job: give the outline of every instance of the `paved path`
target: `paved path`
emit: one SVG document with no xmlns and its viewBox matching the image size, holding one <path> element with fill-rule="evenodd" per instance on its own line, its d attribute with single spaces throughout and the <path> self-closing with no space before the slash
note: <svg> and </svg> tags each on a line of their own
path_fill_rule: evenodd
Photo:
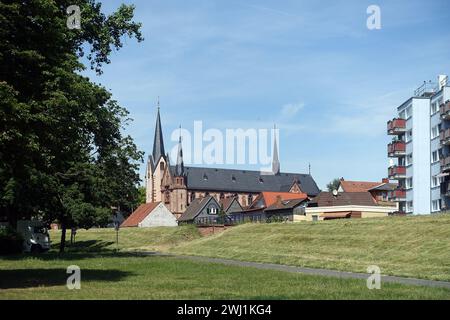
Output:
<svg viewBox="0 0 450 320">
<path fill-rule="evenodd" d="M 209 263 L 216 263 L 235 266 L 246 267 L 250 267 L 260 269 L 273 270 L 286 272 L 299 273 L 313 275 L 342 278 L 359 279 L 366 280 L 370 275 L 367 273 L 360 273 L 348 272 L 324 269 L 309 268 L 283 265 L 266 263 L 248 262 L 228 259 L 194 256 L 190 256 L 152 252 L 142 252 L 141 254 L 148 256 L 167 256 Z M 381 275 L 381 283 L 399 283 L 409 285 L 416 285 L 434 287 L 441 287 L 450 288 L 450 282 L 444 281 L 438 281 L 421 279 Z"/>
</svg>

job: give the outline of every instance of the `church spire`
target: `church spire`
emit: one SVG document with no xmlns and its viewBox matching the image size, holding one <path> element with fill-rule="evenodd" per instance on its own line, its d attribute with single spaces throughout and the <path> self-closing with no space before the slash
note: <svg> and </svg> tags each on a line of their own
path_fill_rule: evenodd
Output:
<svg viewBox="0 0 450 320">
<path fill-rule="evenodd" d="M 276 175 L 280 173 L 280 165 L 278 151 L 277 136 L 276 132 L 277 133 L 276 125 L 274 125 L 274 144 L 273 153 L 272 172 L 275 176 Z"/>
<path fill-rule="evenodd" d="M 153 152 L 152 154 L 154 163 L 158 162 L 161 157 L 165 157 L 165 153 L 163 137 L 162 130 L 160 115 L 160 109 L 159 98 L 158 96 L 157 109 L 157 116 L 155 130 L 153 148 Z"/>
<path fill-rule="evenodd" d="M 177 161 L 175 170 L 176 176 L 183 176 L 184 174 L 184 164 L 183 157 L 182 142 L 181 129 L 181 125 L 180 128 L 180 132 L 178 148 Z"/>
</svg>

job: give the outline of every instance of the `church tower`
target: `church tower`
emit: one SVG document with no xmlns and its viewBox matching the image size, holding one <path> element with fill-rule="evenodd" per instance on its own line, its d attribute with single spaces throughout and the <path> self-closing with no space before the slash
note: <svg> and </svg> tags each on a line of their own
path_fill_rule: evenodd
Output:
<svg viewBox="0 0 450 320">
<path fill-rule="evenodd" d="M 174 170 L 171 188 L 171 199 L 170 203 L 171 211 L 177 215 L 183 213 L 186 209 L 188 205 L 187 178 L 185 172 L 183 157 L 182 141 L 181 132 L 181 126 L 180 129 L 180 134 L 178 146 L 177 161 Z"/>
<path fill-rule="evenodd" d="M 162 188 L 161 183 L 163 176 L 165 170 L 168 163 L 167 157 L 165 153 L 162 129 L 160 115 L 160 108 L 159 99 L 158 97 L 157 110 L 157 114 L 153 146 L 153 150 L 152 154 L 148 157 L 146 175 L 146 203 L 162 201 Z"/>
<path fill-rule="evenodd" d="M 277 136 L 276 131 L 276 126 L 274 126 L 274 144 L 273 155 L 272 168 L 272 172 L 274 175 L 278 175 L 280 172 L 280 165 L 278 151 Z"/>
</svg>

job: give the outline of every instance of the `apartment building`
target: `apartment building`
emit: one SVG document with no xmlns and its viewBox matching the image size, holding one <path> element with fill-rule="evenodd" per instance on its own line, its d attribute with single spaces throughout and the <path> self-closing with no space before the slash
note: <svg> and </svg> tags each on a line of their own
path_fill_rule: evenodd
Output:
<svg viewBox="0 0 450 320">
<path fill-rule="evenodd" d="M 399 203 L 399 211 L 411 214 L 427 214 L 439 212 L 450 207 L 450 83 L 448 76 L 440 75 L 436 83 L 426 82 L 415 91 L 414 95 L 397 108 L 398 116 L 387 123 L 387 134 L 393 136 L 392 142 L 388 146 L 388 157 L 391 158 L 388 173 L 389 179 L 398 181 L 398 188 L 390 193 L 390 199 Z"/>
</svg>

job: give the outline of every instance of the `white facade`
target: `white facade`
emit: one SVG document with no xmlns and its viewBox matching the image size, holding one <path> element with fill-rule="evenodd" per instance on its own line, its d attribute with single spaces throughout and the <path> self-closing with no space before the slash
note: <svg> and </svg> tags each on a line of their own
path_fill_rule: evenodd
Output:
<svg viewBox="0 0 450 320">
<path fill-rule="evenodd" d="M 167 208 L 163 203 L 161 203 L 152 210 L 139 224 L 138 227 L 146 228 L 147 227 L 175 227 L 179 225 L 176 218 Z"/>
<path fill-rule="evenodd" d="M 397 108 L 398 114 L 397 119 L 406 120 L 403 128 L 394 130 L 395 140 L 405 144 L 404 154 L 390 155 L 397 159 L 397 166 L 406 171 L 406 176 L 398 178 L 400 191 L 395 198 L 399 203 L 400 211 L 412 214 L 428 214 L 441 211 L 447 204 L 446 193 L 442 191 L 441 185 L 446 178 L 447 173 L 443 172 L 440 160 L 450 154 L 450 147 L 442 141 L 441 132 L 446 128 L 450 128 L 450 120 L 446 120 L 441 114 L 442 106 L 450 100 L 450 82 L 447 77 L 439 76 L 439 82 L 435 84 L 427 83 L 420 87 L 411 98 Z"/>
</svg>

